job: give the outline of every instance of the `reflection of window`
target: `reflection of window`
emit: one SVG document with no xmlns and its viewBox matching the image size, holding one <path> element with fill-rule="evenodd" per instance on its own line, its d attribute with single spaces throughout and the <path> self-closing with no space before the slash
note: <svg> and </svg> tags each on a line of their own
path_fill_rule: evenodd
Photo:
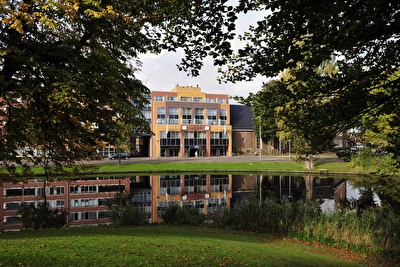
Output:
<svg viewBox="0 0 400 267">
<path fill-rule="evenodd" d="M 57 200 L 56 203 L 56 208 L 64 208 L 65 206 L 65 201 L 63 200 Z"/>
<path fill-rule="evenodd" d="M 193 97 L 193 102 L 202 102 L 202 98 L 200 97 Z"/>
<path fill-rule="evenodd" d="M 187 102 L 191 101 L 191 97 L 181 97 L 181 101 L 186 102 Z"/>
</svg>

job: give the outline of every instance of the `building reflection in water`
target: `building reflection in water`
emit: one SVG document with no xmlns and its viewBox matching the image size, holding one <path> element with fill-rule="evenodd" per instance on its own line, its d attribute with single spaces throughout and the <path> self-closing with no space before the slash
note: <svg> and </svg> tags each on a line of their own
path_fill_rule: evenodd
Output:
<svg viewBox="0 0 400 267">
<path fill-rule="evenodd" d="M 321 202 L 321 207 L 332 209 L 339 207 L 341 202 L 346 199 L 348 189 L 346 180 L 342 179 L 311 176 L 255 175 L 206 174 L 176 174 L 170 175 L 133 176 L 123 177 L 96 177 L 88 179 L 68 180 L 48 182 L 45 189 L 46 198 L 51 208 L 65 208 L 68 212 L 68 224 L 72 226 L 85 225 L 98 225 L 111 223 L 107 213 L 107 203 L 118 191 L 132 194 L 132 201 L 140 207 L 146 214 L 150 223 L 162 223 L 161 215 L 168 205 L 175 205 L 194 208 L 207 217 L 211 217 L 217 209 L 229 209 L 251 194 L 257 194 L 261 201 L 270 195 L 279 198 L 287 197 L 295 199 L 315 199 Z M 1 205 L 0 214 L 0 231 L 19 229 L 22 225 L 17 211 L 21 203 L 36 206 L 43 201 L 43 181 L 36 180 L 23 183 L 5 184 L 1 185 L 0 196 Z"/>
</svg>

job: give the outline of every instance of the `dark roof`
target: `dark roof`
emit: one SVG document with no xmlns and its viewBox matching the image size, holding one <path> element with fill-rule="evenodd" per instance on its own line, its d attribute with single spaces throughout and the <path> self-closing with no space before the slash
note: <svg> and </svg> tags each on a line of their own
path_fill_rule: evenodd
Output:
<svg viewBox="0 0 400 267">
<path fill-rule="evenodd" d="M 243 105 L 230 105 L 230 116 L 232 128 L 234 130 L 253 130 L 254 123 L 253 122 L 253 116 L 252 107 Z"/>
</svg>

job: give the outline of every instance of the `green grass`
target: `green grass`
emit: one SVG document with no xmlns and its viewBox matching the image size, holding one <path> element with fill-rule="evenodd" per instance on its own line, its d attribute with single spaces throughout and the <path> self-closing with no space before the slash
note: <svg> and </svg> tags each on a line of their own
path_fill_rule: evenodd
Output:
<svg viewBox="0 0 400 267">
<path fill-rule="evenodd" d="M 301 170 L 303 164 L 294 162 L 245 162 L 158 162 L 154 163 L 149 163 L 127 164 L 120 165 L 116 164 L 110 165 L 99 165 L 99 172 L 141 172 L 145 171 L 158 172 L 174 172 L 197 171 L 260 171 L 264 170 L 291 171 Z"/>
<path fill-rule="evenodd" d="M 205 172 L 261 172 L 265 171 L 276 172 L 305 172 L 304 163 L 294 162 L 213 162 L 181 162 L 163 162 L 141 163 L 124 163 L 120 165 L 116 163 L 112 164 L 105 164 L 95 165 L 98 173 L 166 173 Z M 343 173 L 360 173 L 358 170 L 351 168 L 350 164 L 345 162 L 330 162 L 326 163 L 316 163 L 315 168 L 312 172 L 318 173 L 318 169 L 326 169 L 330 172 Z M 43 174 L 43 169 L 39 167 L 33 167 L 33 172 L 37 175 Z"/>
<path fill-rule="evenodd" d="M 352 257 L 344 259 L 343 254 L 319 247 L 301 243 L 269 238 L 265 235 L 214 229 L 206 227 L 176 227 L 155 225 L 130 228 L 96 227 L 69 228 L 54 230 L 8 232 L 0 234 L 0 266 L 164 266 L 362 266 L 367 259 L 363 257 L 358 258 Z M 369 266 L 380 266 L 380 261 L 368 259 Z"/>
</svg>

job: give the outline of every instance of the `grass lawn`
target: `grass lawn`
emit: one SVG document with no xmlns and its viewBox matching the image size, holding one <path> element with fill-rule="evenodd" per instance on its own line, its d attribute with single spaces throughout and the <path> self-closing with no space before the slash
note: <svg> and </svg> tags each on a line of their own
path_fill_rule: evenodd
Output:
<svg viewBox="0 0 400 267">
<path fill-rule="evenodd" d="M 384 262 L 377 259 L 368 258 L 360 254 L 308 245 L 301 242 L 270 238 L 265 235 L 216 229 L 205 227 L 178 227 L 158 225 L 127 228 L 95 227 L 68 228 L 55 230 L 8 232 L 0 234 L 0 266 L 342 266 L 381 266 Z"/>
<path fill-rule="evenodd" d="M 261 172 L 265 171 L 284 172 L 305 172 L 304 163 L 298 162 L 198 162 L 156 162 L 153 163 L 122 164 L 122 165 L 115 164 L 107 165 L 98 165 L 98 171 L 104 173 L 133 172 L 191 172 L 195 171 L 200 172 Z M 351 164 L 346 162 L 316 162 L 314 170 L 311 171 L 319 173 L 319 169 L 324 169 L 328 170 L 328 173 L 344 173 L 359 174 L 363 172 L 358 169 L 352 168 Z"/>
<path fill-rule="evenodd" d="M 303 163 L 295 162 L 182 162 L 176 161 L 178 162 L 162 162 L 140 163 L 129 163 L 125 162 L 120 165 L 116 163 L 112 164 L 99 164 L 92 166 L 98 169 L 94 172 L 103 173 L 169 173 L 202 172 L 255 172 L 262 172 L 266 171 L 273 172 L 296 172 L 300 173 L 305 171 Z M 309 171 L 312 172 L 318 173 L 320 169 L 325 169 L 332 174 L 336 173 L 347 174 L 363 174 L 362 170 L 352 168 L 349 162 L 316 162 L 314 170 Z M 35 174 L 39 175 L 43 174 L 43 169 L 39 167 L 33 167 L 32 169 Z"/>
</svg>

